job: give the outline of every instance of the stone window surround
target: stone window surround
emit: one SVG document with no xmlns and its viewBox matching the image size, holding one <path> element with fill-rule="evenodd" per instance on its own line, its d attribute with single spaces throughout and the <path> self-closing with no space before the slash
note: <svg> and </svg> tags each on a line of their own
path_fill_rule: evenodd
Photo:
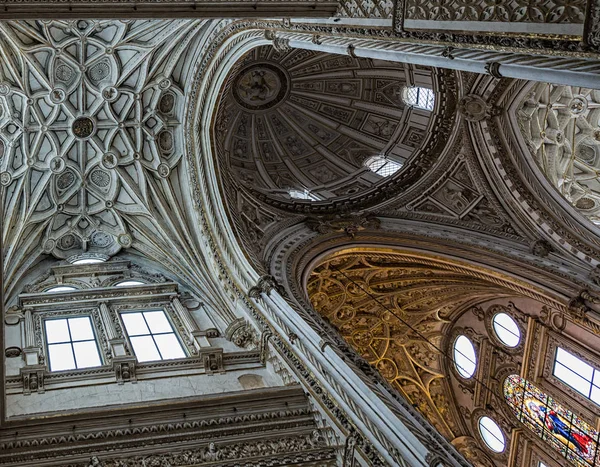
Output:
<svg viewBox="0 0 600 467">
<path fill-rule="evenodd" d="M 542 378 L 538 385 L 542 390 L 546 391 L 559 402 L 578 412 L 582 418 L 595 427 L 597 418 L 600 417 L 600 407 L 592 401 L 553 375 L 554 362 L 557 348 L 561 347 L 590 365 L 596 368 L 598 367 L 598 356 L 569 340 L 569 341 L 550 330 L 545 348 L 545 362 L 543 367 Z M 577 402 L 577 406 L 574 406 L 573 402 Z"/>
<path fill-rule="evenodd" d="M 262 367 L 259 350 L 223 354 L 223 348 L 212 347 L 207 338 L 221 335 L 217 329 L 200 330 L 188 309 L 180 302 L 177 283 L 161 283 L 130 287 L 106 287 L 95 289 L 83 289 L 50 294 L 40 292 L 20 295 L 19 301 L 22 308 L 22 320 L 24 324 L 24 357 L 26 364 L 21 370 L 21 377 L 6 378 L 6 394 L 30 393 L 85 385 L 133 382 L 138 380 L 169 376 L 222 373 L 229 369 L 249 369 Z M 49 317 L 63 317 L 90 316 L 103 366 L 90 368 L 50 372 L 46 355 L 46 340 L 42 322 Z M 188 357 L 177 359 L 138 363 L 119 315 L 121 311 L 135 311 L 161 308 L 168 317 Z M 36 382 L 35 387 L 30 387 L 31 375 L 35 375 Z"/>
</svg>

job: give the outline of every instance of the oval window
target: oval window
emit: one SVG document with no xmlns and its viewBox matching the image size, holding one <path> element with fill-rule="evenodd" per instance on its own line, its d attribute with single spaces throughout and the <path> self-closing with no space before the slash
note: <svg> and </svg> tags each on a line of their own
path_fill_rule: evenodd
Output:
<svg viewBox="0 0 600 467">
<path fill-rule="evenodd" d="M 61 292 L 73 291 L 78 290 L 74 287 L 68 286 L 56 286 L 48 289 L 44 292 L 54 293 Z"/>
<path fill-rule="evenodd" d="M 505 438 L 498 424 L 486 415 L 479 420 L 479 428 L 481 436 L 486 445 L 493 451 L 499 453 L 503 451 L 505 447 Z"/>
<path fill-rule="evenodd" d="M 127 280 L 129 281 L 125 281 L 117 283 L 116 286 L 119 287 L 131 286 L 140 285 L 144 285 L 144 283 L 139 281 L 131 280 Z"/>
<path fill-rule="evenodd" d="M 518 326 L 514 319 L 505 313 L 497 313 L 493 319 L 493 327 L 497 336 L 502 343 L 509 347 L 515 347 L 520 343 L 521 334 Z"/>
<path fill-rule="evenodd" d="M 102 259 L 92 258 L 85 258 L 83 259 L 79 259 L 72 262 L 71 264 L 75 265 L 94 264 L 106 262 Z"/>
<path fill-rule="evenodd" d="M 459 374 L 465 378 L 470 378 L 474 374 L 476 367 L 476 358 L 474 346 L 466 336 L 460 335 L 456 340 L 454 344 L 454 363 Z"/>
</svg>

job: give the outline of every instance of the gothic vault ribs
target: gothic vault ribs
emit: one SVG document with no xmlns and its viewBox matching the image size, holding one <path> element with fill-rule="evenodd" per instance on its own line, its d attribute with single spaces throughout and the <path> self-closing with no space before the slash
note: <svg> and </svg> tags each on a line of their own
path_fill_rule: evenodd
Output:
<svg viewBox="0 0 600 467">
<path fill-rule="evenodd" d="M 295 387 L 263 389 L 244 394 L 212 396 L 165 406 L 158 405 L 121 413 L 112 417 L 109 429 L 100 427 L 97 418 L 78 420 L 73 432 L 73 422 L 56 422 L 23 430 L 17 439 L 12 435 L 0 436 L 0 465 L 13 466 L 23 465 L 78 467 L 100 466 L 104 467 L 185 466 L 200 464 L 213 466 L 266 465 L 278 466 L 293 465 L 326 467 L 335 465 L 336 451 L 329 441 L 331 434 L 326 430 L 317 428 L 312 410 L 302 389 Z M 152 433 L 152 444 L 161 444 L 160 453 L 148 454 L 144 433 Z M 106 444 L 106 438 L 111 440 L 109 448 Z"/>
<path fill-rule="evenodd" d="M 308 293 L 314 308 L 340 332 L 342 338 L 370 363 L 449 440 L 460 435 L 460 421 L 452 417 L 453 396 L 445 382 L 443 355 L 425 341 L 418 333 L 424 334 L 439 346 L 448 327 L 466 305 L 475 301 L 510 295 L 509 291 L 478 278 L 467 276 L 463 273 L 408 261 L 400 255 L 376 253 L 341 253 L 328 258 L 313 271 L 308 282 Z"/>
<path fill-rule="evenodd" d="M 537 83 L 523 99 L 518 115 L 521 131 L 536 160 L 539 167 L 554 187 L 582 214 L 596 224 L 600 224 L 600 113 L 600 91 L 576 87 Z"/>
<path fill-rule="evenodd" d="M 7 285 L 23 261 L 34 261 L 34 256 L 47 252 L 61 259 L 83 251 L 112 255 L 133 244 L 132 223 L 143 222 L 147 231 L 149 224 L 172 225 L 172 221 L 159 223 L 152 220 L 161 212 L 179 214 L 177 208 L 156 209 L 163 201 L 172 199 L 174 181 L 169 178 L 179 170 L 183 149 L 183 131 L 180 121 L 188 73 L 206 33 L 207 22 L 186 20 L 168 21 L 44 21 L 3 22 L 0 26 L 0 45 L 4 66 L 0 75 L 0 149 L 1 159 L 0 180 L 8 200 L 5 214 L 14 225 L 4 242 L 9 245 L 5 263 Z M 170 232 L 162 238 L 176 238 Z M 160 238 L 154 229 L 153 239 Z"/>
</svg>

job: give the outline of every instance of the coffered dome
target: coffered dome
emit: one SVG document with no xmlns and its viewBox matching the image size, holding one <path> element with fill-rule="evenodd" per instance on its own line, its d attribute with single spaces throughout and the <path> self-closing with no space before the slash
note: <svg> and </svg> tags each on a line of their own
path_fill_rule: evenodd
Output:
<svg viewBox="0 0 600 467">
<path fill-rule="evenodd" d="M 437 138 L 430 130 L 434 116 L 448 108 L 445 93 L 447 82 L 436 69 L 416 67 L 410 65 L 300 50 L 280 52 L 268 45 L 253 50 L 234 67 L 226 82 L 216 121 L 215 143 L 227 176 L 249 188 L 257 195 L 280 205 L 299 201 L 322 204 L 361 195 L 391 178 L 401 178 L 415 174 L 409 167 L 422 157 L 421 149 Z M 420 101 L 416 95 L 412 89 L 421 89 Z M 378 170 L 388 161 L 387 170 Z"/>
</svg>

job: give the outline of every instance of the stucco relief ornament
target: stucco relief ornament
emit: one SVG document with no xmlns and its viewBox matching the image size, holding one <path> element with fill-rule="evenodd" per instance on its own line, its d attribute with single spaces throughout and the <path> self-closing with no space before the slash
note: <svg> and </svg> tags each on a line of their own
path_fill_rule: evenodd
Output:
<svg viewBox="0 0 600 467">
<path fill-rule="evenodd" d="M 458 110 L 464 116 L 467 121 L 477 122 L 498 114 L 499 110 L 487 102 L 480 96 L 470 94 L 461 98 L 458 104 Z"/>
<path fill-rule="evenodd" d="M 550 243 L 546 240 L 543 239 L 532 242 L 530 246 L 530 250 L 533 255 L 540 257 L 547 257 L 550 253 L 554 251 L 554 249 Z"/>
<path fill-rule="evenodd" d="M 337 216 L 331 219 L 319 218 L 309 218 L 306 222 L 307 226 L 312 230 L 321 234 L 335 233 L 345 233 L 353 239 L 358 232 L 368 229 L 379 229 L 381 224 L 380 220 L 372 215 L 368 214 L 366 215 L 358 215 L 346 218 Z"/>
<path fill-rule="evenodd" d="M 289 91 L 289 80 L 285 71 L 280 67 L 272 63 L 265 62 L 252 64 L 241 71 L 235 81 L 233 88 L 233 95 L 238 104 L 246 109 L 261 111 L 274 107 L 282 101 Z"/>
<path fill-rule="evenodd" d="M 599 265 L 595 265 L 597 266 L 591 270 L 589 274 L 589 277 L 594 284 L 600 286 L 600 263 Z"/>
</svg>

